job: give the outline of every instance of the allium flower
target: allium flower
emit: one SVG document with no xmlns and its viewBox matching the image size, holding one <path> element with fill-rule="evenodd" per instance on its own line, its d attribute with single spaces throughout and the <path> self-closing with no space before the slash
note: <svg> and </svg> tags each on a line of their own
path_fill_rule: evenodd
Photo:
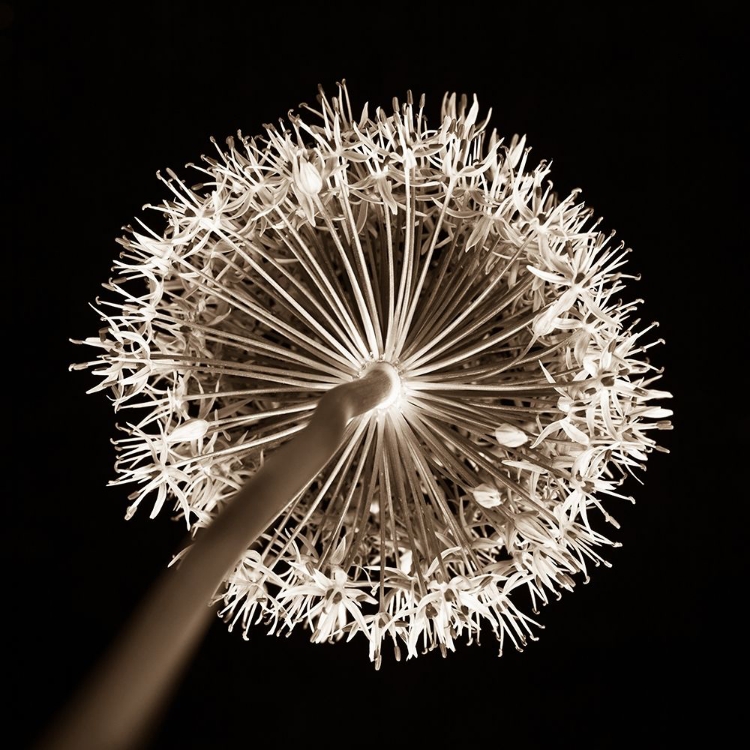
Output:
<svg viewBox="0 0 750 750">
<path fill-rule="evenodd" d="M 394 102 L 393 113 L 354 114 L 343 83 L 336 97 L 318 96 L 318 110 L 303 105 L 282 129 L 269 125 L 263 137 L 236 136 L 193 169 L 200 184 L 189 184 L 170 171 L 163 179 L 173 197 L 153 209 L 165 215 L 166 231 L 154 231 L 141 221 L 122 238 L 123 251 L 106 288 L 115 295 L 97 306 L 105 325 L 99 335 L 81 342 L 101 350 L 90 366 L 124 418 L 114 484 L 133 485 L 128 517 L 147 501 L 154 516 L 166 505 L 194 531 L 209 524 L 274 450 L 306 426 L 323 392 L 358 377 L 375 362 L 390 362 L 401 378 L 398 399 L 351 421 L 339 452 L 252 545 L 224 584 L 220 611 L 230 624 L 247 631 L 262 622 L 275 634 L 308 627 L 315 642 L 367 637 L 370 658 L 379 666 L 383 642 L 408 658 L 429 650 L 453 651 L 458 640 L 477 641 L 482 628 L 521 650 L 535 630 L 536 605 L 571 588 L 603 560 L 599 550 L 614 543 L 601 531 L 601 519 L 616 525 L 608 507 L 625 497 L 617 490 L 625 478 L 641 469 L 656 444 L 651 431 L 669 428 L 669 411 L 653 403 L 671 394 L 653 388 L 661 373 L 647 359 L 649 327 L 637 329 L 636 303 L 621 303 L 627 249 L 614 243 L 574 193 L 561 200 L 553 191 L 546 162 L 530 169 L 524 138 L 504 143 L 480 116 L 478 103 L 446 94 L 438 123 L 429 126 L 423 101 Z"/>
</svg>

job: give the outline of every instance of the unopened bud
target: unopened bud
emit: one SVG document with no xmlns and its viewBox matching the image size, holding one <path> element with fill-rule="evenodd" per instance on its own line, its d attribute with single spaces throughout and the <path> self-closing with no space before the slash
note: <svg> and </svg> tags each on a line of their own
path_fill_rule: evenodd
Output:
<svg viewBox="0 0 750 750">
<path fill-rule="evenodd" d="M 488 508 L 495 507 L 501 504 L 502 501 L 498 489 L 490 484 L 482 483 L 471 491 L 476 502 L 483 507 Z"/>
<path fill-rule="evenodd" d="M 528 437 L 526 433 L 514 426 L 509 424 L 504 424 L 494 431 L 494 435 L 499 444 L 508 447 L 518 447 L 524 444 L 528 441 Z"/>
<path fill-rule="evenodd" d="M 201 438 L 206 434 L 208 427 L 208 422 L 201 419 L 192 419 L 184 423 L 171 432 L 167 437 L 168 442 L 187 442 Z"/>
<path fill-rule="evenodd" d="M 298 185 L 302 192 L 311 197 L 316 195 L 321 191 L 323 184 L 322 178 L 316 166 L 304 158 L 300 158 Z"/>
</svg>

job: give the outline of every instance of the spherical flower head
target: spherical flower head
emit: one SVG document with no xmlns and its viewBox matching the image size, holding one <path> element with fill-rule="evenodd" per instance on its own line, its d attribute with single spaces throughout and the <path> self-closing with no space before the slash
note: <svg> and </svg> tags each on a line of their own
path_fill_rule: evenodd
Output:
<svg viewBox="0 0 750 750">
<path fill-rule="evenodd" d="M 321 395 L 379 365 L 393 374 L 392 399 L 349 423 L 340 451 L 254 543 L 225 583 L 222 614 L 247 633 L 263 621 L 273 634 L 308 627 L 315 642 L 366 636 L 371 659 L 379 666 L 384 645 L 408 659 L 428 650 L 452 651 L 460 640 L 477 641 L 482 628 L 521 650 L 538 626 L 521 602 L 536 606 L 585 579 L 610 541 L 601 523 L 616 523 L 607 506 L 621 502 L 622 479 L 641 470 L 656 444 L 652 430 L 668 429 L 670 411 L 653 403 L 670 395 L 653 387 L 661 374 L 647 358 L 649 328 L 637 329 L 636 304 L 620 302 L 627 249 L 602 232 L 575 192 L 562 199 L 553 193 L 545 161 L 532 168 L 523 137 L 504 142 L 480 117 L 479 102 L 447 93 L 434 126 L 428 123 L 424 100 L 394 101 L 393 111 L 354 112 L 343 83 L 337 95 L 289 116 L 289 126 L 267 126 L 264 136 L 231 138 L 198 166 L 199 184 L 187 183 L 170 170 L 163 178 L 172 196 L 154 209 L 166 218 L 166 230 L 153 231 L 144 220 L 128 230 L 108 288 L 112 299 L 100 303 L 101 334 L 83 341 L 100 352 L 84 365 L 101 378 L 95 390 L 110 390 L 115 408 L 128 415 L 118 447 L 116 484 L 133 486 L 128 516 L 149 498 L 154 516 L 167 504 L 193 530 L 206 526 L 276 449 L 306 426 Z"/>
</svg>

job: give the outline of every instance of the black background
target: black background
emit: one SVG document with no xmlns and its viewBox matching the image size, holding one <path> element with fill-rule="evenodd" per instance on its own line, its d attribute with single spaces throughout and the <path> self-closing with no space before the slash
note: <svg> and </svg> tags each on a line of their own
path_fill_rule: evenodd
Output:
<svg viewBox="0 0 750 750">
<path fill-rule="evenodd" d="M 533 157 L 552 159 L 552 178 L 561 194 L 580 186 L 583 198 L 633 250 L 629 270 L 643 275 L 633 294 L 644 297 L 643 321 L 659 320 L 666 344 L 653 350 L 653 360 L 666 368 L 661 385 L 673 393 L 674 431 L 661 436 L 671 455 L 653 454 L 643 486 L 629 485 L 638 503 L 608 506 L 620 523 L 622 548 L 606 552 L 613 566 L 542 612 L 542 637 L 524 652 L 497 656 L 493 637 L 443 658 L 437 653 L 373 670 L 364 638 L 331 646 L 310 644 L 304 630 L 279 640 L 256 628 L 248 642 L 214 622 L 160 724 L 149 750 L 285 745 L 462 747 L 481 743 L 504 747 L 664 747 L 690 739 L 722 747 L 741 707 L 733 682 L 744 677 L 743 528 L 746 367 L 747 224 L 740 61 L 748 31 L 734 3 L 685 3 L 668 19 L 622 4 L 602 11 L 572 4 L 304 4 L 184 4 L 162 0 L 148 4 L 0 3 L 3 103 L 5 180 L 11 191 L 2 239 L 6 300 L 3 390 L 12 418 L 5 432 L 2 552 L 6 558 L 3 714 L 17 747 L 26 747 L 51 720 L 109 645 L 182 540 L 181 525 L 142 513 L 125 523 L 126 488 L 111 488 L 115 418 L 104 394 L 86 395 L 94 377 L 67 368 L 85 355 L 67 339 L 94 335 L 100 322 L 89 306 L 108 276 L 121 226 L 167 195 L 154 172 L 193 161 L 238 129 L 254 135 L 303 101 L 313 102 L 320 83 L 330 95 L 345 77 L 354 103 L 390 108 L 391 97 L 424 92 L 434 123 L 445 90 L 476 94 L 501 135 L 526 132 Z"/>
</svg>

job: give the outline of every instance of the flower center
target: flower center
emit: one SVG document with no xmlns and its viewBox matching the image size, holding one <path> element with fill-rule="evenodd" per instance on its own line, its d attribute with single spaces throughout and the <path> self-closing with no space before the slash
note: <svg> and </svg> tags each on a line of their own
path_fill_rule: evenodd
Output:
<svg viewBox="0 0 750 750">
<path fill-rule="evenodd" d="M 387 410 L 399 401 L 402 394 L 402 383 L 401 378 L 395 366 L 389 362 L 380 360 L 366 364 L 361 371 L 360 377 L 363 377 L 373 370 L 379 370 L 386 373 L 391 381 L 391 388 L 387 397 L 378 404 L 377 409 L 381 411 Z"/>
</svg>

